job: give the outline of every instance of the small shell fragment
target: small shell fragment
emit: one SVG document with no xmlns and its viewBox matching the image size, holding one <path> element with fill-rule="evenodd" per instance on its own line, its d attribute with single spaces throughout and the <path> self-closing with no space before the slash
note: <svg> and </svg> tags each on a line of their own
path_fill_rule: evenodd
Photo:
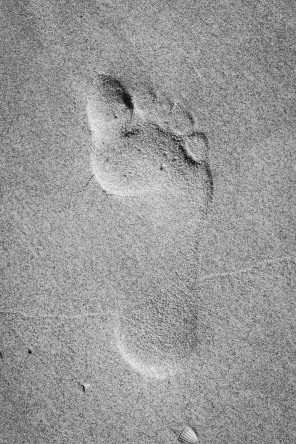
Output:
<svg viewBox="0 0 296 444">
<path fill-rule="evenodd" d="M 187 426 L 187 427 L 183 428 L 185 429 L 180 433 L 179 437 L 179 441 L 182 443 L 187 444 L 196 444 L 198 443 L 198 439 L 196 434 L 195 433 L 191 428 Z"/>
<path fill-rule="evenodd" d="M 86 393 L 86 391 L 90 389 L 91 385 L 88 383 L 83 383 L 81 384 L 83 389 L 84 393 Z"/>
</svg>

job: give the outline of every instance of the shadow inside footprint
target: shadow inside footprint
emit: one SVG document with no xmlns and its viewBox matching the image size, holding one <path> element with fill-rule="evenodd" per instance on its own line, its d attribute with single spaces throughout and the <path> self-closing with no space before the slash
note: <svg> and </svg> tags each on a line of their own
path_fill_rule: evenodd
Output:
<svg viewBox="0 0 296 444">
<path fill-rule="evenodd" d="M 125 105 L 128 110 L 133 111 L 134 107 L 132 98 L 128 91 L 123 85 L 123 84 L 116 79 L 104 74 L 100 74 L 98 77 L 98 84 L 100 89 L 100 93 L 103 99 L 108 100 L 114 103 L 116 101 Z"/>
<path fill-rule="evenodd" d="M 138 251 L 142 251 L 138 271 L 133 269 L 132 273 L 139 273 L 144 264 L 148 264 L 145 271 L 148 280 L 147 289 L 149 289 L 149 279 L 154 288 L 157 280 L 162 286 L 151 295 L 149 290 L 133 289 L 140 294 L 128 300 L 132 288 L 128 288 L 126 299 L 121 298 L 118 308 L 118 321 L 115 328 L 119 352 L 134 368 L 147 373 L 149 368 L 154 376 L 169 374 L 168 369 L 190 356 L 200 339 L 195 324 L 195 318 L 189 315 L 188 308 L 193 303 L 176 294 L 176 271 L 182 267 L 185 271 L 181 274 L 186 277 L 186 263 L 193 262 L 192 244 L 196 231 L 201 231 L 213 194 L 213 180 L 209 159 L 209 145 L 206 135 L 192 127 L 193 119 L 188 118 L 189 131 L 185 134 L 177 134 L 168 127 L 163 127 L 153 119 L 153 107 L 149 108 L 149 120 L 146 111 L 140 110 L 125 87 L 117 80 L 105 75 L 101 75 L 94 95 L 88 98 L 86 106 L 90 129 L 92 135 L 91 164 L 96 180 L 104 191 L 111 195 L 120 196 L 129 207 L 134 208 L 141 202 L 141 216 L 146 219 L 148 229 L 145 243 L 138 246 Z M 166 274 L 162 270 L 166 265 L 171 271 Z M 156 257 L 155 264 L 151 264 L 151 256 Z M 151 304 L 146 305 L 147 298 L 152 298 Z M 150 363 L 144 364 L 146 357 Z M 160 374 L 156 369 L 161 367 Z"/>
</svg>

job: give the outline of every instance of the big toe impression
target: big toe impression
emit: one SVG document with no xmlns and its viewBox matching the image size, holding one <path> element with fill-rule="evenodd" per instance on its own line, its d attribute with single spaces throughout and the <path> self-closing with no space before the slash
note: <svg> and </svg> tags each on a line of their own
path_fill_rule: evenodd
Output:
<svg viewBox="0 0 296 444">
<path fill-rule="evenodd" d="M 89 125 L 93 138 L 98 139 L 117 132 L 121 130 L 128 125 L 132 118 L 134 107 L 131 95 L 129 93 L 125 87 L 117 80 L 105 74 L 101 74 L 97 76 L 95 84 L 90 90 L 88 95 L 86 108 Z"/>
</svg>

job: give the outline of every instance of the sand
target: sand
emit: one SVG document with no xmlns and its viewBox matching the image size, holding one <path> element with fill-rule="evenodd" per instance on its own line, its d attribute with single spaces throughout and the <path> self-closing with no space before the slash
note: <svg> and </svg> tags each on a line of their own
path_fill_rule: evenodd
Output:
<svg viewBox="0 0 296 444">
<path fill-rule="evenodd" d="M 255 443 L 290 444 L 296 441 L 295 298 L 295 56 L 293 49 L 296 12 L 292 2 L 199 2 L 108 2 L 5 1 L 1 5 L 1 220 L 0 383 L 0 443 L 175 443 L 186 425 L 194 429 L 200 443 L 217 444 Z"/>
</svg>

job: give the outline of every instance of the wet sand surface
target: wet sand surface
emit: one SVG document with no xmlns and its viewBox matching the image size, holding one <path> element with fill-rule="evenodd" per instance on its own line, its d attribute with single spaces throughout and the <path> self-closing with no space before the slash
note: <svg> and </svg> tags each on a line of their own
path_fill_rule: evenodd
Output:
<svg viewBox="0 0 296 444">
<path fill-rule="evenodd" d="M 196 431 L 200 444 L 251 443 L 290 444 L 296 440 L 295 369 L 295 177 L 296 173 L 295 94 L 295 6 L 290 1 L 249 3 L 219 1 L 125 2 L 8 2 L 1 3 L 1 180 L 0 418 L 1 428 L 0 443 L 175 443 L 186 424 Z"/>
</svg>

